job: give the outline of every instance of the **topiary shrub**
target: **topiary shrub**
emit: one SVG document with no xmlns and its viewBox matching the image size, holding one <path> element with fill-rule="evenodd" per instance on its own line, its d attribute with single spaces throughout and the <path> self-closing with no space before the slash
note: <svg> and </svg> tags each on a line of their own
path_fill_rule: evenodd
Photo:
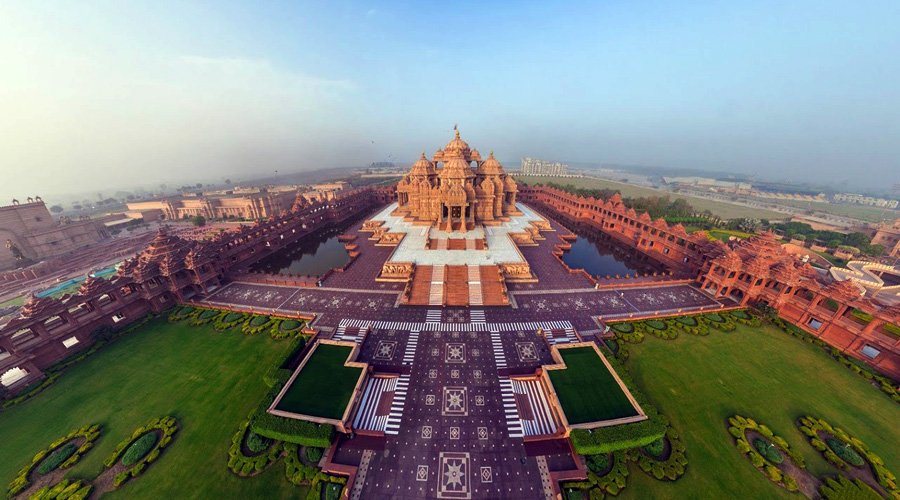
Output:
<svg viewBox="0 0 900 500">
<path fill-rule="evenodd" d="M 591 455 L 586 457 L 586 464 L 589 470 L 597 475 L 605 473 L 611 464 L 611 454 L 601 454 L 599 455 Z"/>
<path fill-rule="evenodd" d="M 826 460 L 839 468 L 846 469 L 855 465 L 848 461 L 852 459 L 845 449 L 842 453 L 848 458 L 840 457 L 834 449 L 849 448 L 859 456 L 864 462 L 868 462 L 873 470 L 877 481 L 890 495 L 900 498 L 900 490 L 897 485 L 895 474 L 884 466 L 884 461 L 878 455 L 873 452 L 859 439 L 850 435 L 840 428 L 831 426 L 826 420 L 809 416 L 800 418 L 797 423 L 799 430 L 807 436 L 814 447 L 821 452 Z M 838 442 L 833 449 L 828 441 L 836 439 Z"/>
<path fill-rule="evenodd" d="M 115 489 L 130 479 L 136 477 L 145 471 L 147 466 L 157 460 L 163 450 L 170 444 L 178 430 L 177 420 L 173 417 L 167 416 L 153 419 L 144 426 L 139 427 L 133 431 L 132 435 L 119 443 L 113 452 L 104 462 L 108 470 L 103 474 L 111 474 L 119 469 L 114 469 L 118 463 L 127 468 L 116 473 L 112 482 Z"/>
<path fill-rule="evenodd" d="M 796 491 L 798 487 L 796 479 L 786 475 L 775 465 L 783 463 L 784 459 L 782 452 L 788 455 L 796 466 L 802 469 L 806 467 L 805 461 L 802 456 L 790 447 L 784 439 L 776 435 L 766 426 L 758 423 L 750 418 L 737 415 L 728 418 L 729 432 L 735 439 L 735 444 L 741 453 L 747 455 L 753 465 L 775 483 L 790 491 Z M 747 441 L 747 432 L 751 430 L 768 437 L 771 441 L 757 437 L 753 439 L 752 448 Z"/>
<path fill-rule="evenodd" d="M 779 464 L 783 463 L 784 458 L 775 445 L 761 438 L 755 438 L 753 441 L 753 445 L 759 454 L 774 464 Z"/>
<path fill-rule="evenodd" d="M 47 465 L 47 472 L 60 468 L 64 469 L 72 466 L 78 462 L 83 455 L 93 448 L 94 443 L 101 433 L 101 427 L 98 423 L 81 427 L 54 441 L 45 449 L 34 455 L 30 463 L 21 469 L 8 486 L 8 496 L 12 498 L 28 488 L 30 484 L 28 477 L 34 469 L 51 460 L 57 463 L 51 467 Z M 74 452 L 64 451 L 60 452 L 61 448 L 66 448 L 70 445 L 75 447 Z M 47 473 L 38 471 L 41 475 Z"/>
<path fill-rule="evenodd" d="M 271 445 L 273 441 L 250 430 L 246 434 L 245 444 L 248 449 L 249 450 L 254 453 L 259 453 L 267 449 Z"/>
<path fill-rule="evenodd" d="M 829 438 L 825 440 L 828 447 L 841 459 L 845 462 L 855 467 L 861 467 L 866 463 L 863 459 L 853 448 L 850 444 L 835 438 Z"/>
<path fill-rule="evenodd" d="M 67 443 L 55 450 L 41 462 L 36 471 L 40 474 L 44 475 L 56 469 L 64 462 L 77 452 L 77 447 L 71 443 Z"/>
<path fill-rule="evenodd" d="M 122 456 L 121 461 L 123 465 L 130 466 L 136 463 L 147 455 L 150 450 L 155 446 L 158 440 L 158 435 L 154 432 L 148 432 L 140 437 L 131 444 Z"/>
<path fill-rule="evenodd" d="M 830 500 L 880 500 L 882 496 L 860 479 L 851 480 L 841 475 L 835 479 L 831 478 L 826 478 L 820 487 L 819 492 L 823 498 Z"/>
<path fill-rule="evenodd" d="M 324 449 L 317 447 L 308 447 L 304 447 L 304 452 L 307 462 L 314 464 L 318 463 L 321 459 L 324 453 Z"/>
<path fill-rule="evenodd" d="M 74 480 L 65 479 L 52 486 L 47 486 L 39 489 L 30 496 L 28 500 L 84 500 L 89 496 L 93 489 L 92 485 L 82 480 Z"/>
<path fill-rule="evenodd" d="M 653 329 L 660 330 L 667 330 L 667 324 L 661 320 L 651 319 L 646 321 L 645 319 L 644 324 Z"/>
<path fill-rule="evenodd" d="M 644 447 L 644 450 L 651 455 L 655 457 L 659 457 L 663 454 L 665 446 L 665 442 L 662 438 L 655 441 Z"/>
</svg>

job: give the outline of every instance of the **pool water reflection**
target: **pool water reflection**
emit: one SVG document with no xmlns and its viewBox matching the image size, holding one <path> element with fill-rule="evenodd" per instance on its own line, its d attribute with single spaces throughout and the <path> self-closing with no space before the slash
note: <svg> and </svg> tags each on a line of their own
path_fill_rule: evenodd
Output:
<svg viewBox="0 0 900 500">
<path fill-rule="evenodd" d="M 648 273 L 665 270 L 662 266 L 640 254 L 636 251 L 606 237 L 584 236 L 577 230 L 573 231 L 578 235 L 577 239 L 571 243 L 571 250 L 565 252 L 561 258 L 571 269 L 583 269 L 590 274 L 597 277 L 634 275 L 638 273 Z"/>
</svg>

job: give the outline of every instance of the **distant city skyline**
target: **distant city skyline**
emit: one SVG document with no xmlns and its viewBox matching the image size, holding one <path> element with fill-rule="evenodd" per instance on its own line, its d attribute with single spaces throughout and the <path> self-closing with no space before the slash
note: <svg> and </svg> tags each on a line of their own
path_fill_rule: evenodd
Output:
<svg viewBox="0 0 900 500">
<path fill-rule="evenodd" d="M 828 1 L 669 4 L 650 2 L 573 3 L 563 7 L 540 2 L 397 5 L 386 3 L 268 3 L 263 6 L 224 2 L 209 6 L 179 2 L 7 2 L 0 5 L 0 76 L 0 135 L 0 204 L 38 194 L 50 202 L 64 192 L 112 192 L 141 185 L 258 177 L 329 167 L 364 166 L 381 160 L 409 166 L 425 146 L 447 136 L 456 122 L 475 147 L 490 144 L 504 163 L 524 157 L 550 158 L 567 163 L 613 163 L 753 174 L 765 179 L 828 184 L 848 191 L 883 192 L 900 180 L 900 42 L 900 4 L 885 0 L 856 4 Z"/>
</svg>

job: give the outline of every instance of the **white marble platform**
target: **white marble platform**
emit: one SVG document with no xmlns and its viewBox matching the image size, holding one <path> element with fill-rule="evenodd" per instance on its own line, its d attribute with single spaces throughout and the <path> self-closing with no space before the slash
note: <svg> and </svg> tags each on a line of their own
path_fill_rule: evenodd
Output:
<svg viewBox="0 0 900 500">
<path fill-rule="evenodd" d="M 490 265 L 504 263 L 519 263 L 526 262 L 507 233 L 514 232 L 523 232 L 531 220 L 544 220 L 524 204 L 516 204 L 523 215 L 512 217 L 510 221 L 497 226 L 478 227 L 466 232 L 448 232 L 437 229 L 414 225 L 390 214 L 398 207 L 394 202 L 370 219 L 384 221 L 384 227 L 388 227 L 391 232 L 402 232 L 407 234 L 389 258 L 389 262 L 412 262 L 418 265 Z M 426 245 L 430 234 L 430 238 L 454 238 L 485 239 L 488 248 L 484 250 L 427 250 Z"/>
</svg>

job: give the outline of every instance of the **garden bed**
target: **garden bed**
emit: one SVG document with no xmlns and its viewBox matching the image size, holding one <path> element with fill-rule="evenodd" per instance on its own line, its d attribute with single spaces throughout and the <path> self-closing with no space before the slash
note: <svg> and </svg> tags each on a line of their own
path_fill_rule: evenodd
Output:
<svg viewBox="0 0 900 500">
<path fill-rule="evenodd" d="M 37 490 L 55 484 L 64 476 L 68 469 L 78 462 L 84 454 L 91 450 L 102 429 L 98 423 L 80 428 L 52 442 L 49 447 L 37 453 L 32 459 L 31 463 L 20 470 L 8 487 L 8 497 L 18 496 L 29 497 Z"/>
</svg>

